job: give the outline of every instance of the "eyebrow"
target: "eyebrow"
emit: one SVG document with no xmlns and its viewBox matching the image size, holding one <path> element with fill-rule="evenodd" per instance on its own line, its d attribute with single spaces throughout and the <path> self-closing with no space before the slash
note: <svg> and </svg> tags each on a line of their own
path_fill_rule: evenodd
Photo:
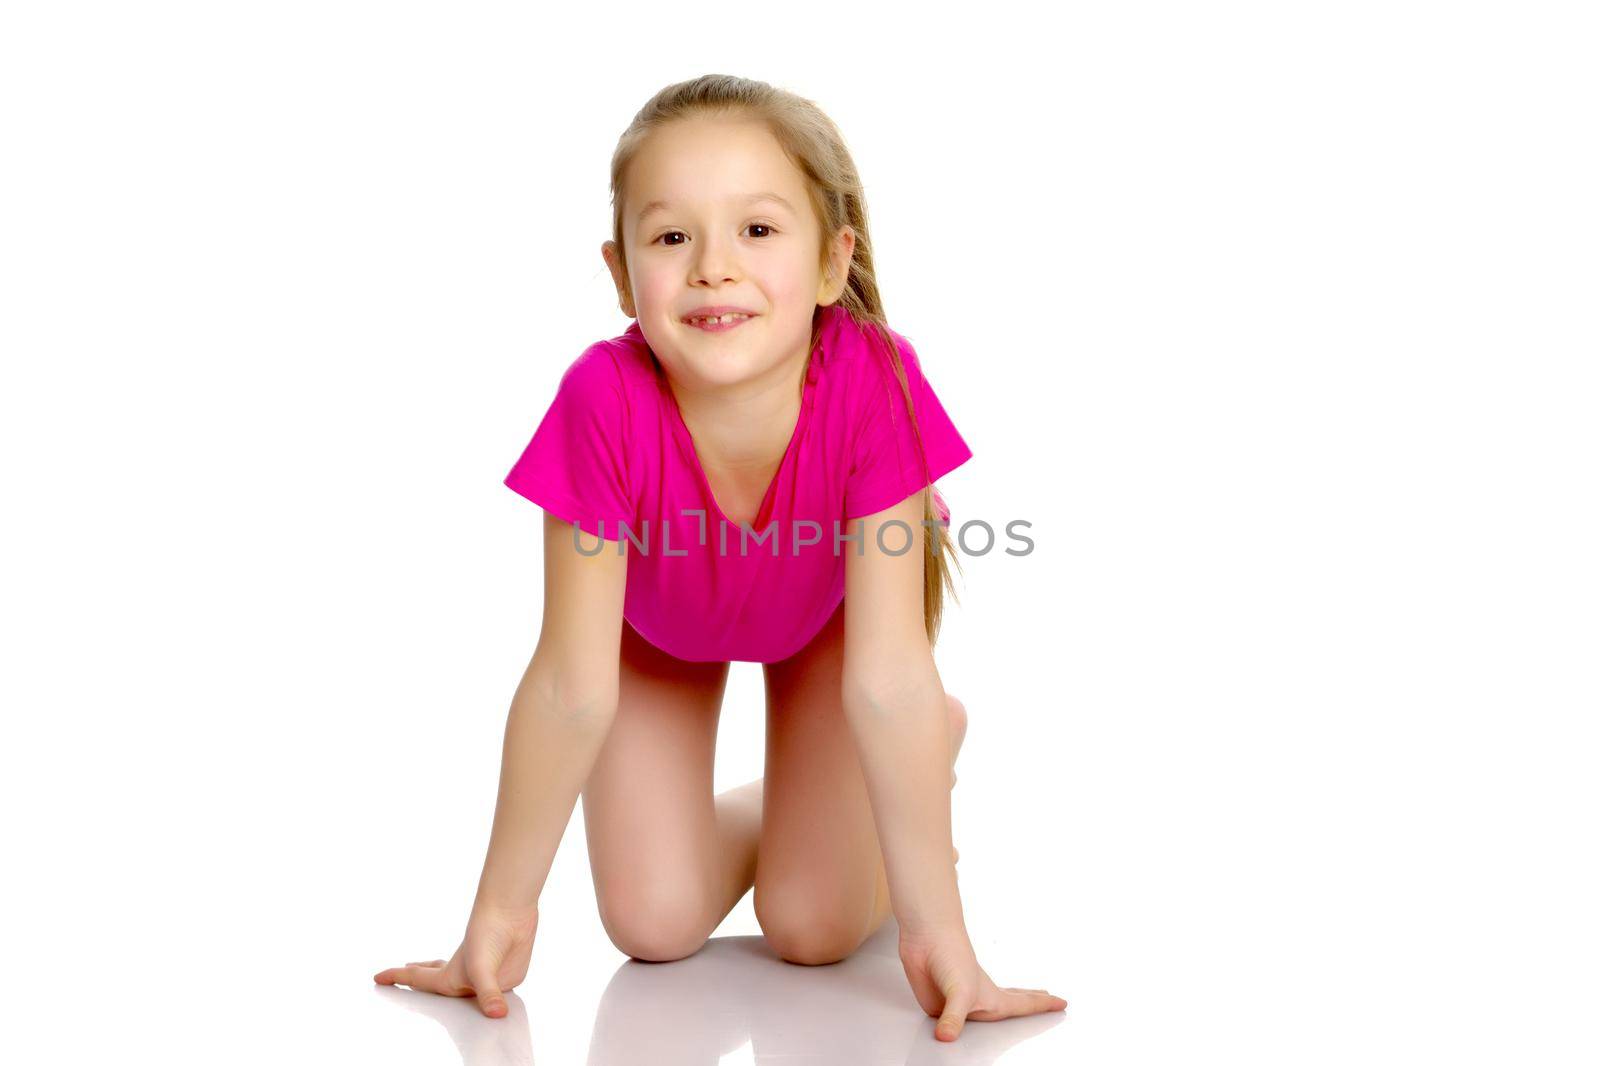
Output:
<svg viewBox="0 0 1600 1066">
<path fill-rule="evenodd" d="M 759 192 L 747 195 L 743 199 L 743 204 L 747 206 L 764 201 L 771 201 L 781 206 L 793 214 L 799 214 L 788 200 L 774 192 Z M 636 224 L 641 223 L 647 216 L 656 211 L 668 209 L 671 205 L 668 201 L 658 199 L 648 202 L 639 212 L 636 217 Z"/>
</svg>

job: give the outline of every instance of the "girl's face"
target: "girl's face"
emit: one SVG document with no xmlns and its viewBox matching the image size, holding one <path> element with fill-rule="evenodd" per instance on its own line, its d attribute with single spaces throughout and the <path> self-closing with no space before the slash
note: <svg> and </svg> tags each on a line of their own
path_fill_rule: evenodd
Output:
<svg viewBox="0 0 1600 1066">
<path fill-rule="evenodd" d="M 655 130 L 634 158 L 626 177 L 621 219 L 631 292 L 625 291 L 613 241 L 602 249 L 617 284 L 625 311 L 636 316 L 646 341 L 674 379 L 702 388 L 723 386 L 776 372 L 808 354 L 814 310 L 837 299 L 844 287 L 855 235 L 847 226 L 829 245 L 829 274 L 820 261 L 821 231 L 802 176 L 763 124 L 748 119 L 695 117 Z M 733 328 L 714 333 L 689 323 L 688 316 L 707 308 L 735 308 L 752 316 Z"/>
</svg>

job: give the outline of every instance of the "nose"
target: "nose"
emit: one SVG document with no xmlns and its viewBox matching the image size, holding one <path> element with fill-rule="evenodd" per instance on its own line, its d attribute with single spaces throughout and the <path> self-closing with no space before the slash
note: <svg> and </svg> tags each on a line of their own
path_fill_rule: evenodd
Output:
<svg viewBox="0 0 1600 1066">
<path fill-rule="evenodd" d="M 737 282 L 739 273 L 735 251 L 730 243 L 717 237 L 706 236 L 699 243 L 699 253 L 693 261 L 691 279 L 692 283 L 714 286 L 724 282 Z"/>
</svg>

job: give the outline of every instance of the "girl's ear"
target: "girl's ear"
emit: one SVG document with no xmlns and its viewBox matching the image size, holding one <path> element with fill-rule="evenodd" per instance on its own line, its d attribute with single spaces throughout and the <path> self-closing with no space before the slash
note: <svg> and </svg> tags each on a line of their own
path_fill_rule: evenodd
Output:
<svg viewBox="0 0 1600 1066">
<path fill-rule="evenodd" d="M 615 241 L 608 240 L 602 243 L 602 256 L 612 276 L 618 295 L 619 307 L 629 318 L 637 318 L 631 296 L 631 290 L 623 263 Z"/>
<path fill-rule="evenodd" d="M 845 225 L 831 244 L 820 285 L 817 302 L 825 307 L 840 299 L 848 283 L 849 268 L 853 258 L 855 235 L 851 227 Z"/>
</svg>

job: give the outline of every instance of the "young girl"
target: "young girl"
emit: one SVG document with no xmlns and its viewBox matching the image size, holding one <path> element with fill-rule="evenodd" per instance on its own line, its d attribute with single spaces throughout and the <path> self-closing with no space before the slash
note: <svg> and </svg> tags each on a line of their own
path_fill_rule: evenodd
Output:
<svg viewBox="0 0 1600 1066">
<path fill-rule="evenodd" d="M 474 996 L 486 1016 L 505 1016 L 504 992 L 526 976 L 538 918 L 537 901 L 576 799 L 581 793 L 599 916 L 616 947 L 639 960 L 675 960 L 694 953 L 748 890 L 766 940 L 785 961 L 813 965 L 844 959 L 894 911 L 906 977 L 941 1040 L 955 1040 L 965 1024 L 1065 1008 L 1065 1001 L 1040 990 L 997 987 L 979 965 L 963 922 L 950 828 L 950 787 L 966 720 L 961 703 L 945 693 L 932 656 L 948 577 L 949 513 L 931 483 L 972 456 L 933 391 L 908 340 L 887 326 L 878 293 L 861 182 L 835 125 L 810 102 L 754 80 L 709 75 L 662 89 L 624 132 L 612 161 L 613 238 L 602 246 L 629 329 L 587 348 L 573 363 L 506 484 L 544 509 L 545 602 L 539 641 L 509 711 L 499 796 L 486 863 L 462 943 L 453 958 L 386 969 L 375 980 L 453 996 Z M 765 778 L 713 796 L 713 760 L 721 698 L 732 660 L 763 663 L 768 714 Z"/>
</svg>

